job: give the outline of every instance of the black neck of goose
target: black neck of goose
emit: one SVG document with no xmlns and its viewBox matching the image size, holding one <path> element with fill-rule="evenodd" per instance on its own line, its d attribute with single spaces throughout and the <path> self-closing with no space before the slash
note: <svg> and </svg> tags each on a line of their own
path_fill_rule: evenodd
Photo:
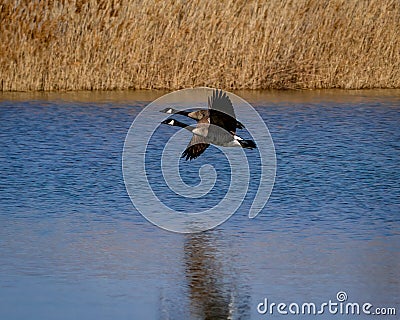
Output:
<svg viewBox="0 0 400 320">
<path fill-rule="evenodd" d="M 179 111 L 175 113 L 177 114 L 187 116 L 189 116 L 189 112 L 187 111 Z"/>
<path fill-rule="evenodd" d="M 176 120 L 174 120 L 174 122 L 173 126 L 176 126 L 184 128 L 190 131 L 191 131 L 195 128 L 191 126 Z"/>
</svg>

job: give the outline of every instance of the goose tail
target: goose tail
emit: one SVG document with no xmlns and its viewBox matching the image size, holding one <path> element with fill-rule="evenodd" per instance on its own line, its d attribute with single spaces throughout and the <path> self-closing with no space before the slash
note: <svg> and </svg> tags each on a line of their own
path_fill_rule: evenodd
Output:
<svg viewBox="0 0 400 320">
<path fill-rule="evenodd" d="M 240 144 L 242 148 L 252 149 L 257 148 L 257 147 L 254 141 L 252 140 L 238 140 L 238 141 Z"/>
</svg>

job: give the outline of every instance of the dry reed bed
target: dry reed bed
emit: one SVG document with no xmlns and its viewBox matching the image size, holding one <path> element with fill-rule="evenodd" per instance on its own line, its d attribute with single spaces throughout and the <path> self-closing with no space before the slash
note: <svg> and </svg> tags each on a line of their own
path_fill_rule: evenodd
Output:
<svg viewBox="0 0 400 320">
<path fill-rule="evenodd" d="M 188 1 L 128 0 L 50 1 L 4 0 L 0 6 L 0 91 L 55 90 L 84 90 L 158 88 L 175 89 L 194 86 L 208 86 L 229 89 L 304 88 L 400 88 L 400 0 L 310 0 L 224 1 L 198 0 Z"/>
</svg>

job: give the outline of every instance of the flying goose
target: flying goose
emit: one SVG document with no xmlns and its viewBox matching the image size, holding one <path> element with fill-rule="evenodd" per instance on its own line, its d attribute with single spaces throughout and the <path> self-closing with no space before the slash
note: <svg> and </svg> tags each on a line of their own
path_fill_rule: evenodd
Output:
<svg viewBox="0 0 400 320">
<path fill-rule="evenodd" d="M 215 90 L 212 96 L 208 100 L 208 109 L 202 109 L 198 110 L 193 114 L 189 116 L 190 112 L 179 113 L 185 115 L 191 118 L 198 117 L 196 126 L 191 126 L 172 118 L 168 118 L 162 122 L 164 124 L 181 127 L 193 133 L 192 138 L 184 152 L 182 154 L 182 158 L 189 160 L 195 159 L 199 156 L 207 149 L 210 144 L 229 147 L 239 147 L 251 149 L 256 148 L 256 144 L 251 140 L 245 140 L 236 135 L 236 128 L 245 128 L 240 122 L 236 120 L 232 104 L 228 96 L 221 90 Z"/>
<path fill-rule="evenodd" d="M 183 115 L 190 118 L 198 121 L 204 118 L 205 117 L 209 117 L 210 103 L 210 98 L 209 100 L 209 109 L 196 109 L 193 111 L 180 111 L 170 107 L 168 107 L 159 111 L 169 114 L 176 114 Z M 231 117 L 231 115 L 227 114 L 224 112 L 218 109 L 214 109 L 213 113 L 218 114 L 222 117 Z M 240 129 L 244 129 L 245 128 L 243 124 L 237 120 L 234 119 L 234 115 L 233 114 L 233 119 L 230 119 L 230 121 L 236 121 L 236 128 Z"/>
</svg>

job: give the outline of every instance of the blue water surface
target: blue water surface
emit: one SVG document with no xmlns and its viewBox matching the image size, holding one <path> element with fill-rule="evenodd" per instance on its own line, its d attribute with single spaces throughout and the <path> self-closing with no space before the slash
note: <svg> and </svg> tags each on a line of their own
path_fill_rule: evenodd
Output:
<svg viewBox="0 0 400 320">
<path fill-rule="evenodd" d="M 276 148 L 277 170 L 275 185 L 268 203 L 256 220 L 246 217 L 258 184 L 250 186 L 249 194 L 242 206 L 227 222 L 208 232 L 183 235 L 165 231 L 151 224 L 136 211 L 125 189 L 121 164 L 125 136 L 136 115 L 162 92 L 31 94 L 1 94 L 0 102 L 0 319 L 267 319 L 273 315 L 259 313 L 256 308 L 266 298 L 271 303 L 314 303 L 318 306 L 330 300 L 337 302 L 336 294 L 343 290 L 347 295 L 347 302 L 372 303 L 372 313 L 379 307 L 394 307 L 400 313 L 400 90 L 384 91 L 246 92 L 237 93 L 253 104 L 269 128 Z M 228 169 L 216 148 L 210 148 L 198 161 L 216 161 L 220 187 L 205 202 L 204 207 L 212 206 L 227 189 Z M 158 162 L 154 161 L 149 178 L 166 202 L 179 210 L 192 209 L 193 203 L 164 190 Z M 185 164 L 180 170 L 187 170 L 188 183 L 198 183 L 197 171 Z M 323 319 L 342 318 L 326 311 L 314 317 Z M 273 308 L 274 319 L 295 317 L 280 314 Z M 361 314 L 348 319 L 370 319 L 375 317 Z M 257 157 L 248 156 L 254 167 L 258 167 Z M 154 154 L 159 154 L 164 144 L 155 145 Z M 311 315 L 296 315 L 295 319 L 311 319 Z"/>
</svg>

